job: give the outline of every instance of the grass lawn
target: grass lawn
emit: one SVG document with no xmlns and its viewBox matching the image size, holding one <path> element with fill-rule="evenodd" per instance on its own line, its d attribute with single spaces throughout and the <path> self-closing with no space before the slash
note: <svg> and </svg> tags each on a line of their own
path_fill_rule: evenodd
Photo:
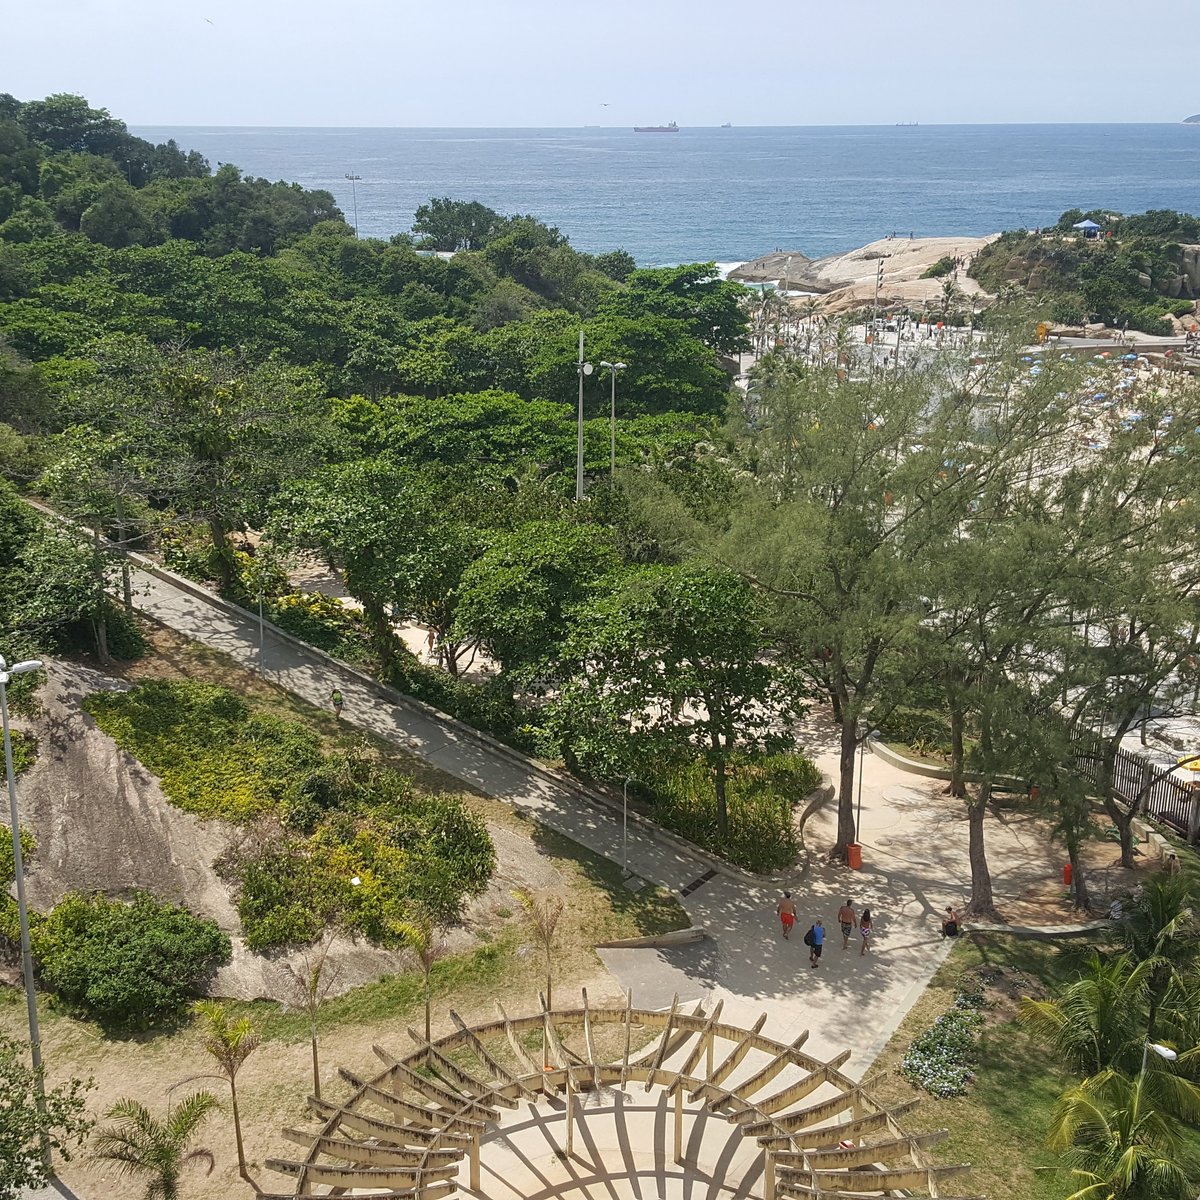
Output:
<svg viewBox="0 0 1200 1200">
<path fill-rule="evenodd" d="M 998 935 L 979 934 L 962 938 L 863 1081 L 875 1097 L 892 1105 L 917 1098 L 921 1107 L 904 1118 L 907 1127 L 920 1130 L 949 1129 L 950 1135 L 933 1151 L 939 1163 L 971 1163 L 972 1175 L 956 1191 L 997 1200 L 1060 1200 L 1073 1190 L 1069 1175 L 1056 1169 L 1059 1158 L 1045 1147 L 1044 1138 L 1056 1100 L 1070 1080 L 1069 1073 L 1051 1060 L 1042 1044 L 1032 1039 L 1016 1021 L 1016 997 L 1032 991 L 1040 995 L 1073 977 L 1080 948 Z M 981 967 L 1000 969 L 1002 983 L 987 990 L 986 1025 L 977 1041 L 977 1074 L 966 1096 L 940 1100 L 906 1082 L 897 1071 L 909 1044 L 951 1006 L 962 976 Z"/>
</svg>

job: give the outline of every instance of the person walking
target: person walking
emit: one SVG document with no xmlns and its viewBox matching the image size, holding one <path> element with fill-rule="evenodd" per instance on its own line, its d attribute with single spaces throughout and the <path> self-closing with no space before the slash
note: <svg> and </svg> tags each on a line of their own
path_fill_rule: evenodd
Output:
<svg viewBox="0 0 1200 1200">
<path fill-rule="evenodd" d="M 796 907 L 790 892 L 785 890 L 782 898 L 776 906 L 776 910 L 781 922 L 783 938 L 788 940 L 796 918 Z"/>
<path fill-rule="evenodd" d="M 824 928 L 819 916 L 814 922 L 810 931 L 811 935 L 810 950 L 810 961 L 814 970 L 818 967 L 823 948 L 824 934 Z"/>
<path fill-rule="evenodd" d="M 860 956 L 868 952 L 873 934 L 873 928 L 872 915 L 869 908 L 865 908 L 859 920 L 859 928 L 861 940 Z"/>
<path fill-rule="evenodd" d="M 331 692 L 330 698 L 336 720 L 340 722 L 344 701 L 341 691 L 335 687 Z"/>
<path fill-rule="evenodd" d="M 858 925 L 858 918 L 849 898 L 839 910 L 837 915 L 843 937 L 843 951 L 848 948 L 849 940 L 854 930 Z"/>
</svg>

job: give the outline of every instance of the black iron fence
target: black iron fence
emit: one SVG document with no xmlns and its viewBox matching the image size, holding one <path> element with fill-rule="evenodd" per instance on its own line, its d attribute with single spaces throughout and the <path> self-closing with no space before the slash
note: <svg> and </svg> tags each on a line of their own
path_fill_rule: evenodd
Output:
<svg viewBox="0 0 1200 1200">
<path fill-rule="evenodd" d="M 1113 771 L 1113 790 L 1118 799 L 1129 805 L 1138 804 L 1141 812 L 1167 825 L 1189 841 L 1200 842 L 1200 788 L 1163 773 L 1164 768 L 1135 753 L 1120 749 L 1116 753 Z M 1101 786 L 1103 773 L 1103 756 L 1099 742 L 1076 742 L 1076 765 L 1087 780 Z"/>
</svg>

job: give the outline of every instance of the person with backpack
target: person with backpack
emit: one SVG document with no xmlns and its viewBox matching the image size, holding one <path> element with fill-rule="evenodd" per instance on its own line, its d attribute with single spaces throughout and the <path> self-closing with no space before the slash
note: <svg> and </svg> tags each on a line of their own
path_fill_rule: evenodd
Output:
<svg viewBox="0 0 1200 1200">
<path fill-rule="evenodd" d="M 810 963 L 815 970 L 818 966 L 823 949 L 824 929 L 820 918 L 818 917 L 805 935 L 804 940 L 810 951 Z"/>
</svg>

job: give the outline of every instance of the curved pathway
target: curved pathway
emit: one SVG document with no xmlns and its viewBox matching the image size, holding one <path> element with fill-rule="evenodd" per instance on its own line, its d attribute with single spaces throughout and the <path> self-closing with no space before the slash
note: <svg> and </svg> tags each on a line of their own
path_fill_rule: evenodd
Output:
<svg viewBox="0 0 1200 1200">
<path fill-rule="evenodd" d="M 683 1001 L 724 999 L 727 1019 L 748 1026 L 766 1012 L 765 1033 L 784 1041 L 809 1030 L 808 1051 L 821 1057 L 851 1047 L 847 1073 L 861 1078 L 945 956 L 948 947 L 940 938 L 939 914 L 947 903 L 962 903 L 967 889 L 966 826 L 961 804 L 943 796 L 940 782 L 910 776 L 868 754 L 862 791 L 863 871 L 855 873 L 817 861 L 790 884 L 801 914 L 790 942 L 782 941 L 773 909 L 782 885 L 714 865 L 713 860 L 645 824 L 630 824 L 628 855 L 633 887 L 645 880 L 673 889 L 707 938 L 688 946 L 600 951 L 607 966 L 643 1007 L 667 1006 L 676 992 Z M 311 704 L 325 705 L 335 685 L 345 696 L 344 720 L 408 750 L 473 787 L 508 802 L 597 853 L 622 862 L 621 815 L 582 788 L 334 661 L 267 625 L 264 662 L 268 678 Z M 147 615 L 185 636 L 228 654 L 242 665 L 256 666 L 259 652 L 258 620 L 188 582 L 156 569 L 135 571 L 136 603 Z M 1040 823 L 1016 816 L 989 830 L 989 850 L 1000 903 L 1057 869 Z M 843 952 L 834 916 L 846 896 L 876 913 L 876 953 L 861 956 L 857 939 Z M 837 764 L 833 730 L 813 715 L 803 730 L 807 750 L 826 771 Z M 801 934 L 818 914 L 827 926 L 825 953 L 818 970 L 810 969 Z M 806 831 L 811 845 L 831 845 L 833 812 L 814 816 Z"/>
</svg>

